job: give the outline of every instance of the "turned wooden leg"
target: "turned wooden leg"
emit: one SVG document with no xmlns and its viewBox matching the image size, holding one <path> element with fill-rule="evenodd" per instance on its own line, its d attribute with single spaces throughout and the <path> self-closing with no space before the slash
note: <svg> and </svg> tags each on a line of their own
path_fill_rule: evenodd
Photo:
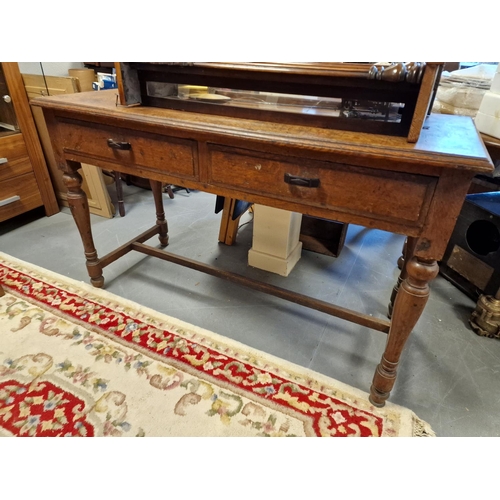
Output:
<svg viewBox="0 0 500 500">
<path fill-rule="evenodd" d="M 413 237 L 407 237 L 404 243 L 402 256 L 398 260 L 398 267 L 400 267 L 401 271 L 397 281 L 393 289 L 388 307 L 388 317 L 391 318 L 395 299 L 402 282 L 407 276 L 406 266 L 405 263 L 410 261 L 413 255 L 417 239 Z"/>
<path fill-rule="evenodd" d="M 405 255 L 407 243 L 407 237 L 404 242 L 403 248 L 402 251 L 402 255 L 398 258 L 397 262 L 397 266 L 401 271 L 403 268 L 403 266 Z"/>
<path fill-rule="evenodd" d="M 170 199 L 174 199 L 174 193 L 170 184 L 167 184 L 163 189 L 168 195 Z"/>
<path fill-rule="evenodd" d="M 91 279 L 91 283 L 94 287 L 101 288 L 104 286 L 104 279 L 102 275 L 102 267 L 95 248 L 91 230 L 89 206 L 86 193 L 81 189 L 82 181 L 82 176 L 76 171 L 82 166 L 79 162 L 67 161 L 63 176 L 63 180 L 68 190 L 67 196 L 67 200 L 76 224 L 80 233 L 85 252 L 87 270 Z"/>
<path fill-rule="evenodd" d="M 425 260 L 413 257 L 409 260 L 405 259 L 406 278 L 402 282 L 395 299 L 390 329 L 385 350 L 380 363 L 377 367 L 370 391 L 370 401 L 374 406 L 383 407 L 395 383 L 400 355 L 409 336 L 423 311 L 429 295 L 429 288 L 428 284 L 438 273 L 439 269 L 436 260 Z"/>
<path fill-rule="evenodd" d="M 159 227 L 159 239 L 161 246 L 167 246 L 169 241 L 168 232 L 168 225 L 165 217 L 162 194 L 163 190 L 161 181 L 150 180 L 150 184 L 153 194 L 155 203 L 156 211 L 156 223 Z"/>
<path fill-rule="evenodd" d="M 123 196 L 123 189 L 122 182 L 121 173 L 117 171 L 114 171 L 115 184 L 118 204 L 119 213 L 121 217 L 125 216 L 125 212 Z"/>
</svg>

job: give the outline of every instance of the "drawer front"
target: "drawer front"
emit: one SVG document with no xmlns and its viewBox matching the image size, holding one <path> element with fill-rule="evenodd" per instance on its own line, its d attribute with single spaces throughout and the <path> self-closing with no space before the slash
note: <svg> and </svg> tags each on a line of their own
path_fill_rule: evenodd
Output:
<svg viewBox="0 0 500 500">
<path fill-rule="evenodd" d="M 7 180 L 0 182 L 0 221 L 3 221 L 37 207 L 43 205 L 41 197 L 35 177 L 33 173 L 29 173 Z"/>
<path fill-rule="evenodd" d="M 138 166 L 153 169 L 191 179 L 199 179 L 196 142 L 192 140 L 172 138 L 156 134 L 129 130 L 116 127 L 100 126 L 96 124 L 88 125 L 67 120 L 60 122 L 58 129 L 59 141 L 65 152 L 83 154 L 90 159 L 94 158 L 129 166 Z M 108 140 L 114 141 L 112 145 L 108 145 Z"/>
<path fill-rule="evenodd" d="M 0 182 L 21 175 L 32 172 L 32 168 L 31 164 L 22 134 L 21 133 L 17 133 L 1 137 L 0 138 Z"/>
<path fill-rule="evenodd" d="M 242 191 L 259 195 L 269 195 L 275 198 L 301 205 L 318 207 L 368 217 L 420 226 L 423 222 L 438 178 L 417 175 L 401 172 L 392 172 L 337 163 L 305 160 L 275 155 L 263 157 L 256 152 L 213 145 L 210 148 L 210 182 L 215 186 L 233 187 Z M 308 184 L 312 187 L 293 184 L 294 182 Z M 287 176 L 292 183 L 284 182 Z"/>
<path fill-rule="evenodd" d="M 18 159 L 22 157 L 27 157 L 28 154 L 23 137 L 21 133 L 12 134 L 0 137 L 0 159 L 3 158 L 7 159 L 7 161 L 12 161 Z"/>
<path fill-rule="evenodd" d="M 0 182 L 21 175 L 32 172 L 32 168 L 30 160 L 27 156 L 19 158 L 13 160 L 7 159 L 7 161 L 2 161 L 3 157 L 0 156 Z"/>
</svg>

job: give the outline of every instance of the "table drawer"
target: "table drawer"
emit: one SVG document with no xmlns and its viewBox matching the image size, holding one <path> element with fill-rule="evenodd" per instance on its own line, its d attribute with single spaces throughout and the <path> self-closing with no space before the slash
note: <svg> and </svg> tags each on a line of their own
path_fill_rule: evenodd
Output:
<svg viewBox="0 0 500 500">
<path fill-rule="evenodd" d="M 411 223 L 417 226 L 422 225 L 437 182 L 437 178 L 400 172 L 392 172 L 337 163 L 318 161 L 275 155 L 263 155 L 256 152 L 211 144 L 210 149 L 210 184 L 232 188 L 259 195 L 270 195 L 276 198 L 298 204 L 296 211 L 300 211 L 301 203 L 305 207 L 312 206 L 369 217 L 398 222 Z"/>
<path fill-rule="evenodd" d="M 128 130 L 116 127 L 103 126 L 96 124 L 88 125 L 84 123 L 70 120 L 61 120 L 58 129 L 58 142 L 66 152 L 72 152 L 84 154 L 89 162 L 91 158 L 99 159 L 129 166 L 138 166 L 153 169 L 183 177 L 197 180 L 199 178 L 197 148 L 196 141 L 184 139 L 168 137 L 158 134 Z"/>
<path fill-rule="evenodd" d="M 29 173 L 7 180 L 0 182 L 0 221 L 3 221 L 32 209 L 43 205 L 37 182 L 33 173 Z"/>
</svg>

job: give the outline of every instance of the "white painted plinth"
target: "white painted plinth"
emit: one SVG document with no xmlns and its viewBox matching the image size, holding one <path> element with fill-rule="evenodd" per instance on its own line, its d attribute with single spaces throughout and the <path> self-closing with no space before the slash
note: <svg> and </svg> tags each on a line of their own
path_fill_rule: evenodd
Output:
<svg viewBox="0 0 500 500">
<path fill-rule="evenodd" d="M 301 256 L 302 244 L 299 240 L 302 215 L 301 214 L 260 205 L 253 205 L 254 212 L 252 248 L 248 252 L 248 262 L 250 266 L 278 274 L 282 276 L 288 276 Z"/>
</svg>

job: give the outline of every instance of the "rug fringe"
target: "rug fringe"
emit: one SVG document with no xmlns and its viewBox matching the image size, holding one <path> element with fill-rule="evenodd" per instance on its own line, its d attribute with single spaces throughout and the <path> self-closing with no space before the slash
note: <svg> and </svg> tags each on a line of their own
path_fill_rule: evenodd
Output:
<svg viewBox="0 0 500 500">
<path fill-rule="evenodd" d="M 413 417 L 413 437 L 436 437 L 435 433 L 427 422 L 423 421 L 414 414 Z"/>
</svg>

